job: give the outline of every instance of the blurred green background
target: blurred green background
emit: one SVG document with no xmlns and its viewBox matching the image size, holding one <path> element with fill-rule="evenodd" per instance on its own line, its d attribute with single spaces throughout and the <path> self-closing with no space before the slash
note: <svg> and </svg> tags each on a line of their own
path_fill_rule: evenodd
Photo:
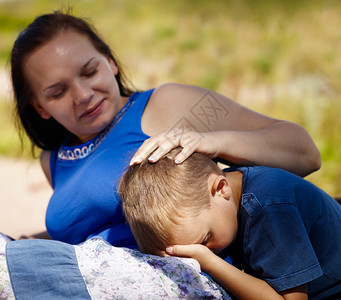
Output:
<svg viewBox="0 0 341 300">
<path fill-rule="evenodd" d="M 279 118 L 299 123 L 307 129 L 320 149 L 322 156 L 322 168 L 306 178 L 334 196 L 341 196 L 341 153 L 340 149 L 341 135 L 341 0 L 302 0 L 298 1 L 272 0 L 243 1 L 233 0 L 101 0 L 46 1 L 40 0 L 24 1 L 0 0 L 0 99 L 0 155 L 18 156 L 20 146 L 13 123 L 10 89 L 4 79 L 9 71 L 8 59 L 11 47 L 17 35 L 36 15 L 71 6 L 75 15 L 89 18 L 120 59 L 128 76 L 138 89 L 148 89 L 166 82 L 177 82 L 203 86 L 219 92 L 257 111 Z"/>
</svg>

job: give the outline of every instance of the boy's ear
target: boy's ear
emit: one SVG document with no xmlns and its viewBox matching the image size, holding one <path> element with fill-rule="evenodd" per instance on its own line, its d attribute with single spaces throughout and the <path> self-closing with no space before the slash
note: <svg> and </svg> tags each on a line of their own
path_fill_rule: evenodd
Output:
<svg viewBox="0 0 341 300">
<path fill-rule="evenodd" d="M 225 199 L 229 199 L 231 197 L 232 191 L 230 186 L 226 178 L 222 175 L 215 175 L 213 182 L 211 186 L 211 190 L 212 196 L 215 196 L 216 195 L 224 197 Z"/>
<path fill-rule="evenodd" d="M 36 111 L 41 117 L 42 118 L 47 120 L 51 118 L 51 115 L 43 109 L 36 99 L 35 100 L 34 98 L 30 100 L 30 103 Z"/>
</svg>

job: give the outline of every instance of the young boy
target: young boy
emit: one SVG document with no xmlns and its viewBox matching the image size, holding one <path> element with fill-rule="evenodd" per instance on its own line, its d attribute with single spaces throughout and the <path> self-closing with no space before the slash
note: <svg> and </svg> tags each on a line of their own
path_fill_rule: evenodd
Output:
<svg viewBox="0 0 341 300">
<path fill-rule="evenodd" d="M 147 161 L 130 167 L 121 180 L 119 190 L 124 212 L 141 251 L 150 254 L 185 256 L 197 259 L 202 269 L 239 299 L 308 299 L 341 299 L 341 207 L 336 201 L 314 185 L 303 179 L 283 170 L 265 167 L 242 167 L 221 171 L 213 161 L 204 155 L 195 153 L 182 164 L 176 165 L 173 159 L 180 149 L 175 149 L 168 155 L 153 165 Z M 231 256 L 235 266 L 228 263 L 218 256 L 223 251 Z"/>
</svg>

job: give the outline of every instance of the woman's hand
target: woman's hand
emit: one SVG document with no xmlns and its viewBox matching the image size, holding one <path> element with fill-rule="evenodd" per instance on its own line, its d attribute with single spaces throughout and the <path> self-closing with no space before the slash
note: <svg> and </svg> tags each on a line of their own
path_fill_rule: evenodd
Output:
<svg viewBox="0 0 341 300">
<path fill-rule="evenodd" d="M 134 155 L 129 165 L 137 164 L 147 159 L 151 162 L 155 162 L 157 161 L 168 153 L 173 149 L 180 146 L 184 148 L 182 150 L 174 159 L 175 163 L 180 164 L 190 156 L 193 152 L 199 152 L 207 155 L 212 158 L 218 157 L 219 150 L 219 140 L 216 136 L 217 133 L 213 132 L 205 133 L 196 132 L 191 130 L 187 130 L 182 128 L 175 128 L 152 137 L 144 141 L 144 142 Z"/>
</svg>

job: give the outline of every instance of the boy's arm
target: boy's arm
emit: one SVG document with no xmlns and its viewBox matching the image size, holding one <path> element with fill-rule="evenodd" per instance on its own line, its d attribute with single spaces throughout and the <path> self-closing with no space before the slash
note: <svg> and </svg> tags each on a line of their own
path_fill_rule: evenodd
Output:
<svg viewBox="0 0 341 300">
<path fill-rule="evenodd" d="M 177 245 L 166 248 L 167 254 L 186 257 L 191 257 L 197 260 L 203 270 L 211 276 L 227 290 L 229 291 L 239 299 L 274 299 L 299 300 L 308 299 L 307 294 L 306 285 L 304 285 L 278 293 L 267 283 L 265 281 L 249 275 L 223 260 L 206 247 L 202 245 L 197 244 L 193 245 Z"/>
</svg>

